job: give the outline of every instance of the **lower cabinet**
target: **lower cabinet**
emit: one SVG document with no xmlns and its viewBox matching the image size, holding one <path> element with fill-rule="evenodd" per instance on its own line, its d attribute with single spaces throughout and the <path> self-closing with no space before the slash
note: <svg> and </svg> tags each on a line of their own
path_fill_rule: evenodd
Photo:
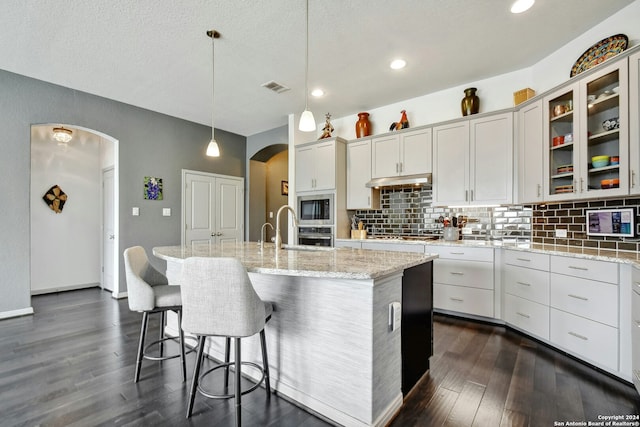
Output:
<svg viewBox="0 0 640 427">
<path fill-rule="evenodd" d="M 531 301 L 527 299 L 510 294 L 505 294 L 503 311 L 504 315 L 504 320 L 508 323 L 543 340 L 549 340 L 549 306 Z"/>
<path fill-rule="evenodd" d="M 426 251 L 439 254 L 439 258 L 434 261 L 434 309 L 453 311 L 466 314 L 491 318 L 494 317 L 494 248 L 477 248 L 454 246 L 434 246 L 428 245 Z"/>
</svg>

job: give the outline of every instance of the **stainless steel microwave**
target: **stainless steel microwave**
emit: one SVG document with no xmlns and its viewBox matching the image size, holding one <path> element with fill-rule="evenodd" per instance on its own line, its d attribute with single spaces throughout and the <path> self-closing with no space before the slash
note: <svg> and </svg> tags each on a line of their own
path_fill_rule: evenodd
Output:
<svg viewBox="0 0 640 427">
<path fill-rule="evenodd" d="M 316 195 L 298 196 L 297 206 L 298 220 L 301 225 L 334 225 L 334 198 L 333 194 L 327 194 L 325 195 Z"/>
</svg>

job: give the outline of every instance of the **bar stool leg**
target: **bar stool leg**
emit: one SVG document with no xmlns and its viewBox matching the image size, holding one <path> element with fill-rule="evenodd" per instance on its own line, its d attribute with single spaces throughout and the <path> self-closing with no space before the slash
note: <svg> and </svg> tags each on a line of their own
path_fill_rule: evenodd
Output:
<svg viewBox="0 0 640 427">
<path fill-rule="evenodd" d="M 266 344 L 266 340 L 264 328 L 260 333 L 261 349 L 262 351 L 263 367 L 265 378 L 265 387 L 267 395 L 267 399 L 269 400 L 271 395 L 270 382 L 270 377 L 268 360 Z"/>
<path fill-rule="evenodd" d="M 147 328 L 149 312 L 143 312 L 142 322 L 141 327 L 138 350 L 136 360 L 136 365 L 135 370 L 134 381 L 136 384 L 139 380 L 144 350 L 144 344 Z"/>
<path fill-rule="evenodd" d="M 229 375 L 230 350 L 231 344 L 231 338 L 226 336 L 225 341 L 225 357 L 224 362 L 226 365 L 224 372 L 224 379 L 225 393 L 226 393 L 228 389 Z"/>
<path fill-rule="evenodd" d="M 235 427 L 241 427 L 241 342 L 239 337 L 235 337 L 235 349 L 234 347 L 235 354 Z"/>
<path fill-rule="evenodd" d="M 191 416 L 198 385 L 201 366 L 203 359 L 205 341 L 206 337 L 201 335 L 198 339 L 198 348 L 195 367 L 190 392 L 186 418 L 190 418 Z"/>
<path fill-rule="evenodd" d="M 164 344 L 163 337 L 164 339 L 165 320 L 165 316 L 166 310 L 165 312 L 164 310 L 160 312 L 160 320 L 159 341 L 159 353 L 160 357 L 163 357 L 164 353 Z"/>
<path fill-rule="evenodd" d="M 182 367 L 182 372 L 183 382 L 187 381 L 186 380 L 186 362 L 185 351 L 184 336 L 184 332 L 181 327 L 182 321 L 182 309 L 178 309 L 176 312 L 178 317 L 178 321 L 180 348 L 180 356 Z"/>
</svg>

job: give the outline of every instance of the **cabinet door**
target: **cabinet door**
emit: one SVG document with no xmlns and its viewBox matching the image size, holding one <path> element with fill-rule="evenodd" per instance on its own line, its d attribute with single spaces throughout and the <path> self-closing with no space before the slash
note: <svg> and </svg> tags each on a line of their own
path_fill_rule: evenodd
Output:
<svg viewBox="0 0 640 427">
<path fill-rule="evenodd" d="M 314 189 L 315 177 L 314 175 L 315 171 L 314 146 L 305 146 L 296 148 L 296 158 L 295 162 L 296 166 L 296 179 L 295 183 L 297 192 L 311 191 Z"/>
<path fill-rule="evenodd" d="M 586 166 L 580 169 L 578 194 L 582 198 L 606 197 L 624 195 L 628 194 L 628 172 L 629 168 L 628 157 L 629 142 L 628 144 L 628 75 L 627 62 L 623 60 L 604 67 L 597 72 L 580 81 L 580 110 L 583 115 L 580 124 L 580 166 Z M 602 166 L 595 167 L 592 163 L 593 156 L 618 157 L 617 164 L 610 161 Z M 607 180 L 616 180 L 612 187 L 603 184 Z M 618 121 L 615 126 L 611 119 Z"/>
<path fill-rule="evenodd" d="M 512 203 L 513 197 L 513 113 L 505 113 L 479 119 L 470 120 L 470 166 L 469 201 L 473 204 L 505 204 Z"/>
<path fill-rule="evenodd" d="M 372 178 L 379 178 L 395 176 L 399 174 L 400 161 L 399 160 L 399 135 L 388 135 L 390 136 L 381 137 L 372 139 Z"/>
<path fill-rule="evenodd" d="M 371 139 L 349 143 L 347 149 L 347 209 L 366 209 L 371 208 L 371 188 L 368 188 L 364 185 L 371 180 Z"/>
<path fill-rule="evenodd" d="M 578 98 L 578 83 L 574 83 L 552 93 L 543 99 L 543 116 L 545 145 L 544 154 L 544 200 L 572 200 L 578 196 L 577 178 L 580 172 L 579 149 L 582 137 L 579 132 L 579 126 L 580 116 Z"/>
<path fill-rule="evenodd" d="M 400 171 L 401 175 L 408 175 L 432 173 L 432 130 L 430 129 L 422 129 L 411 132 L 405 132 L 400 134 L 400 147 L 401 151 L 400 156 L 401 160 L 400 167 Z"/>
<path fill-rule="evenodd" d="M 628 100 L 629 104 L 629 140 L 633 142 L 629 145 L 630 159 L 630 194 L 640 194 L 640 100 L 640 52 L 629 56 L 629 96 Z"/>
<path fill-rule="evenodd" d="M 469 121 L 458 122 L 433 128 L 434 163 L 433 172 L 433 187 L 434 205 L 464 205 L 469 203 L 468 183 L 469 179 Z"/>
<path fill-rule="evenodd" d="M 332 190 L 336 188 L 336 144 L 335 140 L 315 145 L 315 151 L 313 160 L 314 164 L 315 175 L 314 190 Z"/>
<path fill-rule="evenodd" d="M 535 203 L 543 201 L 543 155 L 544 149 L 542 99 L 522 108 L 518 112 L 518 186 L 517 197 L 518 203 Z"/>
</svg>

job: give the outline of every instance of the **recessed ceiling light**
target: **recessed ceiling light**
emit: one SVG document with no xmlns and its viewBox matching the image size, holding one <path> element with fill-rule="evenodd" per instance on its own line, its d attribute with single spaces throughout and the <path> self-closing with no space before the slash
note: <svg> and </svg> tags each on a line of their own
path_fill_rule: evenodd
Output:
<svg viewBox="0 0 640 427">
<path fill-rule="evenodd" d="M 535 2 L 535 0 L 516 0 L 512 5 L 510 11 L 515 14 L 521 13 L 526 11 L 527 10 L 532 7 Z"/>
<path fill-rule="evenodd" d="M 401 69 L 405 67 L 406 65 L 406 61 L 402 59 L 395 59 L 390 63 L 390 67 L 393 69 Z"/>
<path fill-rule="evenodd" d="M 311 93 L 312 96 L 316 97 L 320 97 L 324 95 L 324 91 L 322 89 L 316 88 L 318 89 L 314 89 Z"/>
</svg>

